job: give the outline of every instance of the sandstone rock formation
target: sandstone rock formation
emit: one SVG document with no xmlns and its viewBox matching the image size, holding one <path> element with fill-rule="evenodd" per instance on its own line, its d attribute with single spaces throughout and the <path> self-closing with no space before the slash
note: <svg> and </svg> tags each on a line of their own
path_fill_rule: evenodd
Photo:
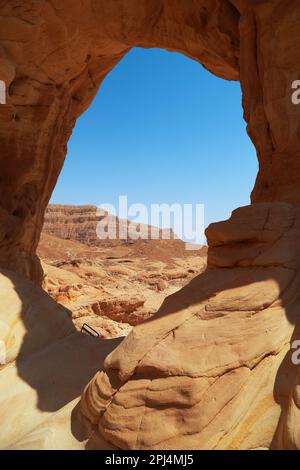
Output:
<svg viewBox="0 0 300 470">
<path fill-rule="evenodd" d="M 1 302 L 9 292 L 18 308 L 11 312 L 11 303 L 6 304 L 1 315 L 1 336 L 8 346 L 10 364 L 0 371 L 1 425 L 14 431 L 0 435 L 1 448 L 56 447 L 59 434 L 66 446 L 82 448 L 86 440 L 75 432 L 70 436 L 70 426 L 59 428 L 58 421 L 72 422 L 74 402 L 84 384 L 101 365 L 102 344 L 73 331 L 60 307 L 53 306 L 48 296 L 20 275 L 26 276 L 37 284 L 42 282 L 42 271 L 36 252 L 46 206 L 64 161 L 67 142 L 77 118 L 89 105 L 104 78 L 132 46 L 159 47 L 185 54 L 221 78 L 241 81 L 244 112 L 249 134 L 257 150 L 259 171 L 250 206 L 234 213 L 230 221 L 209 227 L 209 269 L 166 301 L 154 319 L 138 326 L 106 360 L 104 370 L 95 376 L 82 396 L 80 419 L 88 426 L 83 413 L 105 439 L 118 447 L 139 448 L 300 448 L 299 413 L 299 368 L 291 364 L 290 343 L 299 333 L 299 252 L 299 187 L 300 173 L 298 108 L 291 102 L 291 83 L 299 78 L 299 34 L 300 8 L 298 0 L 118 0 L 111 2 L 104 0 L 27 0 L 1 0 L 0 5 L 0 78 L 7 84 L 7 104 L 0 106 L 1 173 L 0 184 L 0 265 L 3 269 Z M 46 367 L 53 371 L 59 357 L 60 367 L 67 367 L 70 352 L 79 351 L 80 367 L 70 368 L 72 380 L 67 385 L 62 376 L 50 388 L 44 373 Z M 22 390 L 28 394 L 26 413 L 19 403 Z M 46 436 L 42 422 L 50 417 L 51 436 Z M 20 422 L 18 433 L 9 423 Z M 19 333 L 9 333 L 17 324 Z M 17 395 L 12 399 L 10 383 Z M 56 420 L 55 412 L 63 413 Z"/>
<path fill-rule="evenodd" d="M 59 0 L 27 0 L 26 5 L 21 0 L 1 1 L 0 47 L 0 75 L 7 84 L 7 104 L 0 107 L 0 138 L 3 143 L 0 158 L 1 172 L 1 228 L 0 265 L 21 272 L 36 282 L 41 283 L 41 269 L 35 254 L 43 222 L 43 215 L 65 159 L 67 143 L 77 118 L 88 106 L 96 94 L 104 78 L 109 72 L 133 46 L 150 47 L 160 47 L 183 53 L 195 59 L 223 78 L 239 79 L 238 61 L 239 47 L 238 24 L 239 15 L 235 7 L 226 1 L 196 0 L 186 3 L 179 0 L 132 0 L 119 0 L 115 2 L 84 0 L 67 0 L 63 2 Z"/>
<path fill-rule="evenodd" d="M 96 206 L 78 206 L 52 205 L 47 206 L 44 219 L 43 232 L 62 239 L 78 241 L 84 244 L 96 247 L 117 247 L 121 245 L 135 245 L 139 243 L 140 239 L 147 238 L 151 245 L 155 245 L 151 239 L 151 229 L 155 229 L 155 235 L 157 240 L 173 240 L 172 244 L 174 252 L 182 253 L 183 242 L 179 241 L 171 228 L 163 230 L 124 219 L 120 220 L 118 217 L 111 215 L 106 212 L 100 215 Z M 100 238 L 98 231 L 98 225 L 103 223 L 103 235 L 108 238 Z M 124 238 L 119 237 L 121 233 Z"/>
<path fill-rule="evenodd" d="M 91 379 L 101 365 L 106 354 L 118 344 L 118 340 L 102 340 L 78 333 L 75 329 L 70 318 L 70 312 L 52 300 L 45 292 L 18 274 L 3 270 L 0 274 L 0 340 L 6 344 L 6 363 L 0 366 L 0 449 L 84 449 L 89 436 L 93 436 L 93 431 L 88 424 L 77 418 L 76 410 L 78 399 L 86 382 Z M 98 441 L 97 446 L 102 444 Z"/>
<path fill-rule="evenodd" d="M 106 360 L 104 371 L 97 374 L 85 391 L 81 404 L 83 412 L 107 440 L 122 448 L 164 449 L 249 449 L 274 446 L 292 448 L 299 445 L 295 427 L 297 408 L 296 403 L 290 417 L 285 421 L 298 369 L 292 365 L 290 342 L 297 324 L 299 300 L 299 248 L 297 240 L 300 235 L 299 209 L 287 204 L 266 204 L 255 205 L 236 210 L 229 221 L 211 225 L 207 232 L 210 247 L 208 259 L 209 269 L 181 290 L 168 298 L 152 320 L 136 327 L 132 332 Z M 280 367 L 285 364 L 283 377 L 280 376 Z M 292 420 L 294 430 L 289 429 Z"/>
</svg>

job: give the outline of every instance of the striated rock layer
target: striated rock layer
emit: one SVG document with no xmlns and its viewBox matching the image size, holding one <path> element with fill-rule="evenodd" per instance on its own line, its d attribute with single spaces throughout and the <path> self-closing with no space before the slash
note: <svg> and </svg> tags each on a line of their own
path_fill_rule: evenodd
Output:
<svg viewBox="0 0 300 470">
<path fill-rule="evenodd" d="M 40 284 L 43 273 L 36 252 L 43 221 L 43 215 L 64 161 L 67 143 L 77 118 L 89 105 L 104 78 L 132 47 L 158 47 L 182 53 L 197 61 L 219 77 L 229 80 L 240 80 L 248 132 L 257 150 L 259 171 L 250 206 L 236 211 L 228 222 L 213 225 L 208 229 L 209 249 L 208 270 L 177 293 L 167 299 L 153 320 L 138 326 L 106 360 L 104 370 L 94 377 L 82 396 L 80 418 L 87 417 L 99 439 L 101 435 L 115 446 L 125 448 L 233 448 L 300 448 L 299 408 L 299 367 L 292 365 L 290 342 L 299 335 L 299 231 L 300 133 L 299 108 L 291 102 L 292 83 L 299 78 L 300 10 L 299 0 L 116 0 L 112 3 L 105 0 L 27 0 L 0 1 L 0 77 L 7 85 L 7 105 L 0 105 L 0 267 L 5 268 L 1 282 L 3 299 L 9 291 L 17 305 L 15 313 L 9 303 L 1 312 L 1 338 L 8 346 L 10 360 L 16 363 L 4 367 L 0 374 L 1 426 L 11 431 L 0 434 L 0 445 L 7 448 L 55 448 L 68 434 L 70 447 L 83 447 L 85 441 L 75 425 L 73 403 L 81 392 L 84 379 L 89 380 L 95 371 L 95 360 L 102 367 L 103 344 L 93 342 L 85 351 L 80 333 L 74 333 L 64 314 L 57 314 L 49 321 L 53 306 L 48 297 L 20 275 Z M 75 350 L 80 352 L 80 367 L 67 368 Z M 44 374 L 49 368 L 59 376 L 50 384 Z M 59 370 L 72 371 L 67 385 Z M 21 403 L 22 389 L 27 392 L 26 411 Z M 21 422 L 18 436 L 10 422 Z M 20 333 L 10 336 L 17 324 Z M 62 428 L 58 424 L 61 419 L 68 425 Z M 41 423 L 50 417 L 48 428 Z M 16 397 L 11 398 L 11 390 L 16 391 Z M 45 331 L 40 323 L 45 318 Z"/>
<path fill-rule="evenodd" d="M 249 134 L 256 147 L 260 165 L 258 177 L 252 197 L 253 202 L 264 201 L 283 201 L 299 204 L 300 157 L 298 108 L 291 103 L 292 84 L 299 76 L 298 54 L 300 38 L 297 33 L 300 19 L 300 9 L 298 0 L 262 0 L 258 1 L 242 0 L 147 0 L 85 1 L 73 0 L 27 0 L 26 5 L 20 0 L 0 2 L 0 79 L 6 82 L 6 104 L 0 106 L 1 177 L 0 194 L 0 266 L 21 272 L 37 283 L 41 283 L 41 268 L 35 254 L 43 222 L 43 215 L 64 162 L 68 141 L 77 118 L 85 111 L 96 94 L 104 78 L 132 47 L 158 47 L 183 53 L 202 64 L 213 73 L 227 80 L 241 80 L 243 103 Z"/>
<path fill-rule="evenodd" d="M 157 240 L 167 240 L 172 243 L 174 251 L 181 252 L 184 248 L 184 242 L 177 239 L 172 229 L 161 229 L 119 218 L 100 210 L 98 211 L 96 206 L 79 206 L 57 205 L 49 205 L 46 210 L 44 219 L 43 232 L 62 239 L 77 241 L 81 243 L 96 247 L 117 247 L 121 245 L 135 245 L 139 243 L 140 239 L 145 239 L 152 245 L 151 234 L 151 230 Z M 98 231 L 98 227 L 102 225 L 102 229 Z"/>
<path fill-rule="evenodd" d="M 81 403 L 82 412 L 99 430 L 104 437 L 118 447 L 129 449 L 251 449 L 260 447 L 293 448 L 300 446 L 297 420 L 299 411 L 296 395 L 298 367 L 292 365 L 290 343 L 300 325 L 299 318 L 300 211 L 287 203 L 251 205 L 235 211 L 229 221 L 211 225 L 207 231 L 210 248 L 208 256 L 209 269 L 196 278 L 187 286 L 167 299 L 153 320 L 138 326 L 105 361 L 104 371 L 98 373 L 85 390 Z"/>
</svg>

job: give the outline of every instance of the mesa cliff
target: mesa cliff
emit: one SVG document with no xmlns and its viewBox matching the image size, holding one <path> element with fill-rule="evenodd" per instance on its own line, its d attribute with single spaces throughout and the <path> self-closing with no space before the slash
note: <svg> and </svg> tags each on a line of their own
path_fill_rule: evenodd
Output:
<svg viewBox="0 0 300 470">
<path fill-rule="evenodd" d="M 0 447 L 7 449 L 106 449 L 110 448 L 141 449 L 300 449 L 300 427 L 299 366 L 292 361 L 292 342 L 300 338 L 299 300 L 300 174 L 300 108 L 291 103 L 292 83 L 299 78 L 300 56 L 300 6 L 298 0 L 120 0 L 113 1 L 69 0 L 0 1 L 0 79 L 6 83 L 6 104 L 0 106 L 0 267 L 0 339 L 5 346 L 6 356 L 0 369 Z M 125 339 L 104 340 L 83 335 L 75 329 L 69 309 L 55 302 L 41 287 L 44 277 L 41 261 L 36 253 L 43 225 L 44 214 L 65 159 L 68 141 L 77 119 L 89 106 L 105 77 L 130 49 L 135 46 L 147 48 L 156 47 L 185 54 L 222 79 L 240 81 L 243 95 L 243 105 L 248 134 L 256 148 L 259 170 L 249 206 L 235 210 L 229 220 L 208 227 L 208 268 L 166 299 L 156 313 L 147 321 L 134 327 Z"/>
<path fill-rule="evenodd" d="M 157 240 L 172 240 L 173 244 L 166 244 L 172 247 L 175 252 L 182 252 L 184 243 L 178 239 L 171 228 L 167 229 L 161 229 L 125 219 L 120 219 L 116 216 L 112 215 L 105 211 L 99 209 L 95 206 L 80 206 L 56 205 L 52 204 L 47 207 L 44 218 L 43 232 L 61 239 L 77 241 L 81 243 L 95 247 L 111 247 L 126 244 L 134 245 L 141 239 L 145 239 L 149 241 L 151 246 L 155 245 L 152 241 L 151 228 Z M 103 238 L 99 236 L 97 228 L 99 224 L 103 224 Z M 133 238 L 136 234 L 137 239 Z M 122 238 L 120 236 L 121 232 Z"/>
<path fill-rule="evenodd" d="M 80 332 L 84 324 L 90 325 L 101 338 L 111 338 L 128 335 L 132 327 L 149 319 L 157 312 L 165 298 L 174 293 L 188 283 L 191 279 L 205 270 L 207 247 L 196 246 L 194 251 L 187 250 L 184 241 L 172 239 L 162 239 L 163 235 L 173 236 L 171 231 L 159 231 L 160 239 L 125 239 L 102 240 L 97 237 L 97 225 L 102 219 L 97 214 L 97 208 L 93 206 L 63 206 L 49 205 L 46 211 L 42 235 L 37 252 L 41 259 L 44 273 L 43 287 L 53 299 L 70 310 L 74 324 Z M 151 227 L 143 226 L 144 234 L 149 233 Z M 129 221 L 123 220 L 124 227 L 129 225 Z M 116 218 L 114 222 L 118 225 L 120 221 Z"/>
</svg>

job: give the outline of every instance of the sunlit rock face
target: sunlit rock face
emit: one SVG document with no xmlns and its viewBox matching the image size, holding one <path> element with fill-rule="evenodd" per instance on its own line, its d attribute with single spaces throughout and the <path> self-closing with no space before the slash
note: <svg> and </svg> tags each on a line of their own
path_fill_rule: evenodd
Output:
<svg viewBox="0 0 300 470">
<path fill-rule="evenodd" d="M 19 435 L 5 436 L 1 447 L 56 448 L 59 441 L 82 449 L 83 437 L 75 433 L 64 440 L 71 421 L 74 430 L 74 410 L 70 404 L 95 373 L 95 362 L 104 344 L 91 342 L 87 353 L 69 324 L 61 310 L 48 325 L 44 342 L 29 318 L 37 318 L 23 314 L 41 308 L 43 319 L 54 308 L 24 276 L 37 284 L 41 284 L 42 272 L 36 253 L 44 212 L 64 161 L 67 143 L 77 118 L 89 106 L 104 78 L 133 46 L 158 47 L 186 54 L 220 77 L 229 80 L 241 80 L 243 104 L 249 134 L 256 147 L 259 161 L 259 172 L 252 196 L 252 205 L 235 212 L 229 221 L 208 228 L 209 262 L 208 270 L 179 292 L 168 298 L 153 320 L 137 327 L 105 361 L 104 370 L 94 377 L 82 395 L 80 419 L 95 424 L 95 434 L 115 446 L 125 448 L 299 448 L 299 387 L 298 368 L 292 364 L 290 343 L 298 334 L 299 291 L 298 270 L 300 153 L 298 107 L 291 102 L 292 83 L 299 78 L 300 56 L 300 6 L 298 0 L 189 0 L 114 0 L 64 0 L 13 0 L 0 3 L 0 79 L 6 83 L 6 104 L 0 104 L 0 267 L 11 271 L 3 271 L 1 297 L 9 290 L 18 305 L 8 318 L 5 309 L 1 311 L 1 342 L 9 342 L 10 366 L 0 370 L 0 397 L 5 397 L 1 423 L 9 422 L 9 391 L 18 380 L 19 398 L 25 385 L 31 414 L 22 415 L 22 406 L 17 409 L 21 424 Z M 66 368 L 72 347 L 82 352 L 81 367 L 74 369 L 67 390 L 62 386 L 51 387 L 43 370 L 64 356 Z M 10 331 L 14 327 L 14 314 L 20 324 L 12 350 Z M 60 421 L 51 415 L 62 410 L 66 427 L 58 429 Z M 39 425 L 50 418 L 51 436 Z"/>
<path fill-rule="evenodd" d="M 297 420 L 299 411 L 295 394 L 298 368 L 292 364 L 290 342 L 299 327 L 299 266 L 300 210 L 285 203 L 261 203 L 236 210 L 229 221 L 211 225 L 207 231 L 210 246 L 207 271 L 196 278 L 187 286 L 167 299 L 152 321 L 139 325 L 105 361 L 104 371 L 98 373 L 84 392 L 81 403 L 82 413 L 97 425 L 100 433 L 109 441 L 121 448 L 166 449 L 247 449 L 277 447 L 292 448 L 299 445 Z"/>
<path fill-rule="evenodd" d="M 43 221 L 44 212 L 64 162 L 68 141 L 77 118 L 90 104 L 105 77 L 133 46 L 158 47 L 183 53 L 205 65 L 209 70 L 226 79 L 237 80 L 239 76 L 238 65 L 239 44 L 238 25 L 239 15 L 235 7 L 225 1 L 193 0 L 188 2 L 152 0 L 83 1 L 73 0 L 30 0 L 25 3 L 20 0 L 0 3 L 0 78 L 6 82 L 7 104 L 0 106 L 1 177 L 0 194 L 0 266 L 19 271 L 37 283 L 41 283 L 41 268 L 35 253 Z"/>
</svg>

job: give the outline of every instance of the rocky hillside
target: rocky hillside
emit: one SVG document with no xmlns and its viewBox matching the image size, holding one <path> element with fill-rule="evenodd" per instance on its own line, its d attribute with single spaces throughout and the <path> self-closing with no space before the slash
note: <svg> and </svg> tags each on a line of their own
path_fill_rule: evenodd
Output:
<svg viewBox="0 0 300 470">
<path fill-rule="evenodd" d="M 122 220 L 117 217 L 106 215 L 97 215 L 97 207 L 88 205 L 80 206 L 58 205 L 48 205 L 45 215 L 43 232 L 62 239 L 78 241 L 87 245 L 103 247 L 109 247 L 137 243 L 131 235 L 142 232 L 146 234 L 150 237 L 152 227 Z M 110 238 L 102 239 L 97 235 L 97 226 L 101 222 L 108 222 L 108 225 L 115 228 L 108 229 Z M 160 240 L 167 238 L 173 240 L 177 239 L 172 230 L 161 230 L 155 229 L 157 234 L 156 237 Z M 120 230 L 127 235 L 126 239 L 119 238 Z M 174 247 L 183 243 L 178 241 Z"/>
<path fill-rule="evenodd" d="M 99 241 L 96 236 L 96 227 L 99 219 L 96 215 L 96 208 L 92 206 L 49 206 L 46 215 L 45 225 L 37 252 L 43 261 L 44 276 L 44 288 L 52 298 L 69 309 L 75 326 L 79 329 L 86 323 L 94 328 L 101 338 L 114 337 L 127 335 L 133 326 L 143 322 L 155 314 L 167 296 L 177 291 L 196 275 L 203 271 L 206 265 L 206 246 L 197 251 L 186 251 L 184 243 L 180 240 L 137 240 L 126 243 L 122 240 Z"/>
</svg>

